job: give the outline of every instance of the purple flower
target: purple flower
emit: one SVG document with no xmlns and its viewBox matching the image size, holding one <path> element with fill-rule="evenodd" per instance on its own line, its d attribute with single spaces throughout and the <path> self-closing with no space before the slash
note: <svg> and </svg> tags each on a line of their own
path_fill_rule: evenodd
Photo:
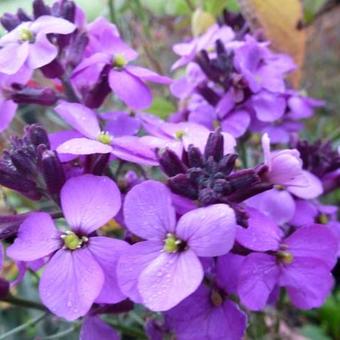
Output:
<svg viewBox="0 0 340 340">
<path fill-rule="evenodd" d="M 152 148 L 162 149 L 168 148 L 172 150 L 181 157 L 183 149 L 187 151 L 190 144 L 194 145 L 199 148 L 199 150 L 203 152 L 211 131 L 200 124 L 190 122 L 176 123 L 169 123 L 151 115 L 145 114 L 140 115 L 144 129 L 152 136 L 142 137 L 142 140 Z M 222 133 L 225 153 L 233 153 L 236 145 L 236 142 L 232 135 L 228 133 Z"/>
<path fill-rule="evenodd" d="M 112 34 L 106 36 L 107 40 L 101 42 L 101 52 L 96 53 L 85 59 L 74 71 L 72 77 L 75 83 L 81 86 L 81 79 L 85 77 L 87 83 L 91 82 L 95 83 L 99 78 L 101 74 L 107 70 L 108 83 L 113 92 L 127 105 L 133 109 L 138 110 L 144 109 L 150 106 L 152 101 L 151 91 L 144 82 L 148 81 L 161 84 L 168 84 L 172 81 L 167 77 L 161 76 L 154 72 L 145 68 L 127 64 L 137 58 L 138 54 L 121 40 L 120 38 Z"/>
<path fill-rule="evenodd" d="M 232 209 L 228 205 L 218 204 L 188 212 L 176 222 L 176 214 L 171 202 L 171 194 L 163 184 L 153 181 L 147 181 L 134 187 L 126 196 L 124 207 L 125 222 L 129 231 L 146 240 L 133 245 L 121 256 L 118 266 L 118 279 L 122 291 L 133 300 L 137 302 L 142 302 L 150 309 L 156 311 L 164 311 L 173 307 L 196 290 L 202 281 L 203 277 L 203 269 L 199 257 L 211 257 L 226 254 L 233 246 L 236 228 L 235 215 Z"/>
<path fill-rule="evenodd" d="M 1 48 L 0 53 L 0 72 L 8 74 L 16 74 L 23 65 L 27 65 L 30 69 L 36 69 L 48 64 L 57 57 L 58 49 L 55 45 L 51 43 L 47 37 L 48 34 L 70 34 L 75 30 L 76 26 L 70 22 L 64 19 L 51 16 L 42 16 L 34 21 L 26 21 L 22 23 L 13 30 L 8 33 L 0 39 L 0 44 Z"/>
<path fill-rule="evenodd" d="M 235 35 L 232 29 L 228 26 L 220 27 L 217 25 L 212 25 L 207 31 L 207 32 L 200 37 L 196 38 L 191 41 L 187 43 L 181 43 L 174 45 L 173 49 L 176 54 L 180 56 L 180 59 L 172 66 L 172 70 L 183 66 L 192 61 L 195 57 L 197 53 L 203 50 L 210 50 L 215 48 L 215 42 L 220 39 L 224 44 L 229 43 L 233 40 Z"/>
<path fill-rule="evenodd" d="M 250 36 L 246 36 L 248 37 L 241 47 L 235 49 L 235 64 L 237 69 L 244 78 L 252 92 L 257 93 L 262 89 L 275 93 L 279 92 L 280 93 L 284 92 L 285 88 L 284 78 L 285 74 L 295 69 L 295 66 L 292 61 L 287 55 L 273 54 L 265 45 L 267 44 L 260 43 Z"/>
<path fill-rule="evenodd" d="M 97 316 L 89 316 L 84 319 L 81 329 L 80 334 L 80 340 L 119 340 L 120 338 L 116 331 L 108 325 Z"/>
<path fill-rule="evenodd" d="M 69 320 L 73 320 L 85 315 L 89 310 L 94 302 L 101 303 L 115 303 L 121 301 L 125 298 L 117 285 L 115 270 L 118 256 L 128 245 L 123 241 L 94 235 L 93 233 L 116 215 L 120 208 L 121 200 L 119 191 L 115 183 L 107 177 L 101 176 L 85 175 L 69 179 L 63 187 L 61 194 L 61 206 L 66 221 L 71 229 L 64 232 L 58 230 L 50 216 L 46 213 L 32 213 L 20 227 L 17 237 L 13 245 L 8 248 L 8 256 L 16 260 L 25 261 L 31 261 L 51 256 L 40 279 L 39 291 L 42 302 L 55 314 Z"/>
<path fill-rule="evenodd" d="M 238 288 L 238 293 L 242 303 L 251 310 L 260 310 L 264 308 L 271 294 L 277 286 L 286 287 L 289 296 L 295 306 L 304 309 L 308 309 L 320 306 L 330 292 L 333 284 L 332 276 L 330 271 L 336 262 L 337 243 L 336 239 L 328 229 L 320 225 L 314 225 L 300 228 L 288 237 L 281 237 L 282 233 L 274 221 L 259 212 L 250 212 L 251 216 L 248 229 L 238 230 L 237 241 L 247 248 L 257 251 L 268 251 L 268 253 L 254 252 L 247 256 L 240 269 Z"/>
<path fill-rule="evenodd" d="M 233 301 L 229 299 L 228 294 L 234 294 L 236 291 L 237 276 L 244 257 L 228 254 L 217 258 L 216 275 L 216 281 L 207 278 L 207 284 L 202 284 L 196 291 L 177 306 L 166 313 L 166 319 L 168 326 L 175 332 L 177 340 L 203 340 L 208 339 L 215 340 L 219 339 L 238 340 L 243 337 L 246 327 L 247 317 Z"/>
<path fill-rule="evenodd" d="M 18 84 L 26 84 L 31 77 L 31 72 L 27 67 L 23 67 L 14 75 L 8 76 L 10 75 L 2 74 L 0 72 L 0 133 L 6 129 L 7 129 L 15 115 L 17 109 L 17 105 L 11 98 L 11 94 L 13 93 L 13 89 L 11 85 L 15 83 Z"/>
<path fill-rule="evenodd" d="M 97 153 L 98 154 L 112 153 L 116 157 L 132 162 L 140 163 L 150 165 L 158 165 L 155 155 L 148 146 L 141 142 L 140 138 L 132 136 L 126 136 L 116 137 L 108 131 L 101 131 L 96 113 L 90 109 L 78 103 L 69 103 L 65 101 L 61 101 L 55 110 L 65 121 L 84 136 L 79 138 L 71 138 L 57 147 L 57 152 L 63 154 L 88 155 Z M 117 127 L 114 126 L 113 132 L 117 132 Z M 107 125 L 108 130 L 111 125 Z"/>
</svg>

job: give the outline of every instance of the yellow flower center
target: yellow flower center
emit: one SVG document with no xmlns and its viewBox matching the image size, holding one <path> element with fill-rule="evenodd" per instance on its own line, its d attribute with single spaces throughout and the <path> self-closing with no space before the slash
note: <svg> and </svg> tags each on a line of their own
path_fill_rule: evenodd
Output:
<svg viewBox="0 0 340 340">
<path fill-rule="evenodd" d="M 75 250 L 81 248 L 84 243 L 88 242 L 88 238 L 85 236 L 80 237 L 73 232 L 72 231 L 68 231 L 60 237 L 62 238 L 62 239 L 64 243 L 64 247 L 67 249 L 71 250 Z"/>
<path fill-rule="evenodd" d="M 285 264 L 290 264 L 292 263 L 294 258 L 292 254 L 290 252 L 286 251 L 280 251 L 277 253 L 277 257 L 279 261 Z"/>
<path fill-rule="evenodd" d="M 111 144 L 112 140 L 112 136 L 107 132 L 102 132 L 97 136 L 97 140 L 102 143 L 105 144 Z"/>
<path fill-rule="evenodd" d="M 169 253 L 175 253 L 179 250 L 180 244 L 181 246 L 182 241 L 176 238 L 176 236 L 170 233 L 168 233 L 166 238 L 164 242 L 164 250 Z"/>
<path fill-rule="evenodd" d="M 29 41 L 29 42 L 33 41 L 34 36 L 32 31 L 31 31 L 27 28 L 24 27 L 20 29 L 20 40 L 24 42 L 25 41 Z"/>
<path fill-rule="evenodd" d="M 116 54 L 113 59 L 113 66 L 119 68 L 123 68 L 127 63 L 126 59 L 125 59 L 124 55 L 120 54 Z"/>
</svg>

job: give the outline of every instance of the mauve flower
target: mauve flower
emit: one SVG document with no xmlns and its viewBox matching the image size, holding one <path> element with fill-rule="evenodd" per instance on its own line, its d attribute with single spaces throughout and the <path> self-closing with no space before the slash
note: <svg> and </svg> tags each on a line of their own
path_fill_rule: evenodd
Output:
<svg viewBox="0 0 340 340">
<path fill-rule="evenodd" d="M 85 77 L 87 83 L 96 83 L 103 71 L 107 70 L 108 83 L 113 92 L 127 105 L 133 109 L 138 110 L 144 109 L 150 106 L 152 101 L 152 95 L 150 90 L 145 83 L 149 81 L 154 83 L 163 84 L 170 84 L 171 80 L 165 76 L 161 76 L 154 72 L 145 68 L 127 64 L 137 58 L 138 54 L 119 38 L 111 34 L 112 35 L 105 35 L 105 40 L 101 42 L 101 52 L 96 53 L 83 60 L 73 73 L 72 78 L 77 87 L 81 87 Z"/>
<path fill-rule="evenodd" d="M 98 317 L 96 316 L 87 316 L 84 320 L 80 332 L 80 340 L 119 340 L 120 338 L 117 332 Z"/>
<path fill-rule="evenodd" d="M 151 135 L 142 137 L 142 141 L 154 149 L 158 149 L 162 150 L 167 148 L 172 150 L 181 157 L 183 150 L 188 150 L 189 145 L 195 145 L 199 150 L 203 152 L 211 131 L 200 124 L 197 124 L 192 122 L 172 123 L 166 122 L 154 116 L 143 113 L 140 116 L 144 129 Z M 233 153 L 236 145 L 236 141 L 231 134 L 222 132 L 225 153 Z"/>
<path fill-rule="evenodd" d="M 20 84 L 24 85 L 28 82 L 31 76 L 32 72 L 26 67 L 22 67 L 15 75 L 9 75 L 0 73 L 0 133 L 6 129 L 7 129 L 15 115 L 17 108 L 17 103 L 15 103 L 11 97 L 11 95 L 14 91 L 11 84 Z"/>
<path fill-rule="evenodd" d="M 234 49 L 235 56 L 234 59 L 236 68 L 244 78 L 253 93 L 257 93 L 261 90 L 266 90 L 275 93 L 281 93 L 285 91 L 285 87 L 284 78 L 287 72 L 294 70 L 295 66 L 291 58 L 285 55 L 276 54 L 272 53 L 265 45 L 267 44 L 260 43 L 250 36 L 246 36 L 248 37 L 241 47 Z"/>
<path fill-rule="evenodd" d="M 24 64 L 32 69 L 36 69 L 48 64 L 57 57 L 58 52 L 58 48 L 48 40 L 47 35 L 50 34 L 71 34 L 76 28 L 76 26 L 70 22 L 64 19 L 51 16 L 42 16 L 34 21 L 26 21 L 22 23 L 13 30 L 3 36 L 0 40 L 0 72 L 8 74 L 15 74 Z"/>
<path fill-rule="evenodd" d="M 326 228 L 318 224 L 300 228 L 288 237 L 282 237 L 282 232 L 275 222 L 266 216 L 256 211 L 252 213 L 249 229 L 238 230 L 237 241 L 247 248 L 257 251 L 267 251 L 267 253 L 254 252 L 247 256 L 240 268 L 238 287 L 238 294 L 243 305 L 252 310 L 260 310 L 265 307 L 271 294 L 277 286 L 285 287 L 292 302 L 297 308 L 306 309 L 318 307 L 322 304 L 330 292 L 333 284 L 331 270 L 336 261 L 337 241 L 333 234 Z"/>
<path fill-rule="evenodd" d="M 166 313 L 166 319 L 168 326 L 175 332 L 177 340 L 219 340 L 223 339 L 228 340 L 238 340 L 242 338 L 246 328 L 247 318 L 245 313 L 240 310 L 236 303 L 229 299 L 228 294 L 235 294 L 239 269 L 243 261 L 243 257 L 231 254 L 218 257 L 216 267 L 215 280 L 207 279 L 208 284 L 203 284 L 191 295 L 175 307 Z"/>
<path fill-rule="evenodd" d="M 196 290 L 202 281 L 203 277 L 203 267 L 198 257 L 211 257 L 226 254 L 233 246 L 236 228 L 235 216 L 234 212 L 228 205 L 219 204 L 197 209 L 184 214 L 176 224 L 175 210 L 171 202 L 171 194 L 164 184 L 153 181 L 147 181 L 135 186 L 126 196 L 124 207 L 125 222 L 128 230 L 146 240 L 132 245 L 120 258 L 118 266 L 118 279 L 122 291 L 134 301 L 141 302 L 150 309 L 156 311 L 164 311 L 173 307 Z"/>
<path fill-rule="evenodd" d="M 323 189 L 320 181 L 316 176 L 307 171 L 303 170 L 302 166 L 303 164 L 299 152 L 295 149 L 287 149 L 271 152 L 270 147 L 270 140 L 267 134 L 264 134 L 262 138 L 262 145 L 264 153 L 264 162 L 268 167 L 268 172 L 265 172 L 264 179 L 270 183 L 274 184 L 274 188 L 249 199 L 246 203 L 251 206 L 260 210 L 266 214 L 276 219 L 279 224 L 287 223 L 293 216 L 295 212 L 295 205 L 294 196 L 304 199 L 312 199 L 317 197 L 322 194 Z"/>
<path fill-rule="evenodd" d="M 180 59 L 176 61 L 172 68 L 174 70 L 185 65 L 190 62 L 195 58 L 197 53 L 203 50 L 210 50 L 215 48 L 215 42 L 220 39 L 224 44 L 229 43 L 233 40 L 235 35 L 233 31 L 230 27 L 226 26 L 220 27 L 217 24 L 212 26 L 208 29 L 206 33 L 199 37 L 194 39 L 187 43 L 181 43 L 173 45 L 173 49 L 176 54 L 180 56 Z"/>
<path fill-rule="evenodd" d="M 42 302 L 55 314 L 68 320 L 74 320 L 86 314 L 94 302 L 101 303 L 116 303 L 125 299 L 117 284 L 115 270 L 118 256 L 128 245 L 123 241 L 94 235 L 93 233 L 117 214 L 121 205 L 120 193 L 115 183 L 108 178 L 103 176 L 85 175 L 69 179 L 63 187 L 61 193 L 61 206 L 66 221 L 72 229 L 64 232 L 57 229 L 51 217 L 46 213 L 32 213 L 19 228 L 18 235 L 13 245 L 8 248 L 7 253 L 13 259 L 23 261 L 32 261 L 46 257 L 50 257 L 40 280 L 39 291 Z"/>
<path fill-rule="evenodd" d="M 92 110 L 78 103 L 71 103 L 64 101 L 60 101 L 59 105 L 54 109 L 63 120 L 84 136 L 79 138 L 72 138 L 66 141 L 57 147 L 57 152 L 63 154 L 87 155 L 94 154 L 102 154 L 111 153 L 118 158 L 133 162 L 151 165 L 158 165 L 154 152 L 137 137 L 133 136 L 123 136 L 117 137 L 110 132 L 110 125 L 106 125 L 108 130 L 101 131 L 96 113 Z M 114 126 L 113 134 L 118 128 Z"/>
</svg>

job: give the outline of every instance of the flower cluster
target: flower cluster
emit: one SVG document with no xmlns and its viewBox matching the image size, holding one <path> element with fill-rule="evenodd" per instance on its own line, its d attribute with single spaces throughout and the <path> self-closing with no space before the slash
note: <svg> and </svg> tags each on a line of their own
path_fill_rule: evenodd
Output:
<svg viewBox="0 0 340 340">
<path fill-rule="evenodd" d="M 301 129 L 300 119 L 311 117 L 314 108 L 323 104 L 289 88 L 285 77 L 295 66 L 289 57 L 271 52 L 268 42 L 260 41 L 252 34 L 241 16 L 227 15 L 204 34 L 187 43 L 175 45 L 174 50 L 180 57 L 173 68 L 186 66 L 185 76 L 175 80 L 135 64 L 138 53 L 124 42 L 116 26 L 102 17 L 88 24 L 82 10 L 69 0 L 61 0 L 49 7 L 41 0 L 34 0 L 32 16 L 22 11 L 2 17 L 1 23 L 8 32 L 0 39 L 0 131 L 9 132 L 13 118 L 19 116 L 18 104 L 49 108 L 46 117 L 34 116 L 35 124 L 26 126 L 22 137 L 13 137 L 0 158 L 0 185 L 35 201 L 34 207 L 23 214 L 0 216 L 0 270 L 4 261 L 14 261 L 21 271 L 13 287 L 24 279 L 27 269 L 39 273 L 39 295 L 42 303 L 50 313 L 69 321 L 82 319 L 80 339 L 119 339 L 119 333 L 102 320 L 103 314 L 128 313 L 136 303 L 149 312 L 145 319 L 145 331 L 151 339 L 159 339 L 173 333 L 177 339 L 242 339 L 246 331 L 252 311 L 262 311 L 273 307 L 284 295 L 296 308 L 309 309 L 322 305 L 333 288 L 332 270 L 340 253 L 340 223 L 336 221 L 337 207 L 322 205 L 319 197 L 339 186 L 339 154 L 326 142 L 307 143 L 290 134 Z M 173 94 L 179 98 L 179 110 L 166 122 L 144 111 L 151 105 L 152 96 L 148 83 L 169 85 Z M 0 277 L 0 300 L 8 297 L 9 283 Z M 47 118 L 58 125 L 49 132 L 43 126 Z M 252 133 L 261 133 L 261 139 L 249 138 Z M 287 144 L 273 149 L 278 142 Z"/>
</svg>

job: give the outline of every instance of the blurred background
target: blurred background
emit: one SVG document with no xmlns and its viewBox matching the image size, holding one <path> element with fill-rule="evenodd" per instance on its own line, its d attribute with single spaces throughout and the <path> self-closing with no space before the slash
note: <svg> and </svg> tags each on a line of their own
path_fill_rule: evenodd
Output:
<svg viewBox="0 0 340 340">
<path fill-rule="evenodd" d="M 254 29 L 262 30 L 264 35 L 272 42 L 273 49 L 290 54 L 299 66 L 299 70 L 290 80 L 295 87 L 307 92 L 310 96 L 325 100 L 327 104 L 318 115 L 309 121 L 303 137 L 313 141 L 319 138 L 331 140 L 339 146 L 340 127 L 340 4 L 338 0 L 214 0 L 74 0 L 85 12 L 89 22 L 99 16 L 105 16 L 117 25 L 124 39 L 141 53 L 140 63 L 160 73 L 174 77 L 179 76 L 170 72 L 170 68 L 176 57 L 172 50 L 172 45 L 196 34 L 219 16 L 223 9 L 242 12 L 250 22 Z M 42 322 L 28 323 L 40 317 L 41 311 L 10 307 L 4 303 L 0 303 L 0 340 L 52 339 L 77 339 L 79 330 L 78 323 L 69 324 L 53 317 L 45 318 Z M 288 311 L 289 317 L 287 324 L 287 339 L 306 339 L 319 340 L 340 339 L 340 291 L 338 287 L 322 308 L 306 312 L 292 310 Z M 149 111 L 164 118 L 176 110 L 176 101 L 165 88 L 159 90 Z M 113 321 L 108 321 L 116 328 L 122 327 L 123 339 L 142 339 L 140 320 L 126 319 L 122 316 Z M 0 0 L 0 16 L 6 12 L 15 13 L 19 7 L 31 13 L 32 0 Z M 32 300 L 38 300 L 36 285 L 38 278 L 31 274 L 19 287 L 21 297 L 25 296 Z M 22 326 L 24 331 L 4 338 L 1 334 L 17 327 Z M 340 204 L 340 192 L 326 198 L 333 204 Z M 254 329 L 251 333 L 251 339 L 263 339 L 262 333 Z M 15 277 L 16 269 L 9 266 L 6 275 Z M 198 7 L 206 13 L 204 17 L 196 15 Z M 304 337 L 297 336 L 291 329 L 298 329 Z M 54 1 L 46 0 L 46 4 Z"/>
</svg>

